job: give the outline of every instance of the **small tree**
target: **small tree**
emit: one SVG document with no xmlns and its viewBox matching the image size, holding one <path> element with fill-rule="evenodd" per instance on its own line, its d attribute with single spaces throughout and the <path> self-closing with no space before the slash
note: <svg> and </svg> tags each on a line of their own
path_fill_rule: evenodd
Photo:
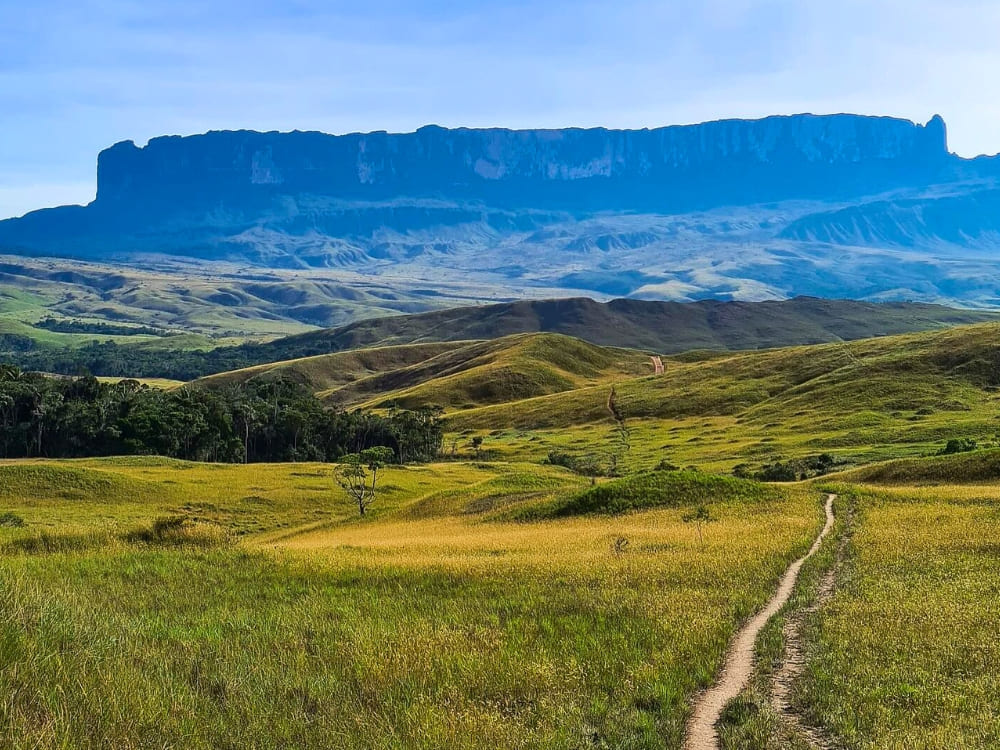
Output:
<svg viewBox="0 0 1000 750">
<path fill-rule="evenodd" d="M 700 504 L 690 512 L 684 515 L 681 519 L 686 523 L 695 523 L 697 527 L 700 547 L 704 547 L 704 543 L 702 527 L 705 523 L 715 520 L 711 515 L 708 507 L 704 504 Z"/>
<path fill-rule="evenodd" d="M 394 452 L 387 447 L 379 446 L 344 456 L 341 461 L 341 465 L 336 474 L 337 481 L 353 501 L 357 504 L 360 516 L 364 517 L 369 506 L 375 501 L 379 471 L 394 459 Z"/>
<path fill-rule="evenodd" d="M 475 452 L 477 460 L 481 457 L 481 451 L 484 440 L 483 436 L 474 436 L 471 441 L 471 444 Z"/>
</svg>

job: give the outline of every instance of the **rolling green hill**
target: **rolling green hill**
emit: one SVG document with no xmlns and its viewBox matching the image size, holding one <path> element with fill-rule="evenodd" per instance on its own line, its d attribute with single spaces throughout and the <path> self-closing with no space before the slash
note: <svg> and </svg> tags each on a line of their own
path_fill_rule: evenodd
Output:
<svg viewBox="0 0 1000 750">
<path fill-rule="evenodd" d="M 451 456 L 471 455 L 471 436 L 488 436 L 485 450 L 494 456 L 531 461 L 543 459 L 552 451 L 603 460 L 617 450 L 607 401 L 612 386 L 634 434 L 628 458 L 638 469 L 653 469 L 663 457 L 679 467 L 691 463 L 727 471 L 742 463 L 755 469 L 790 460 L 790 472 L 813 471 L 800 463 L 821 454 L 832 456 L 833 468 L 938 452 L 948 439 L 969 437 L 983 446 L 996 445 L 1000 400 L 1000 323 L 987 323 L 909 334 L 768 350 L 666 358 L 664 375 L 654 375 L 646 352 L 602 347 L 557 334 L 524 334 L 488 341 L 403 345 L 343 352 L 246 369 L 202 379 L 196 383 L 210 388 L 244 379 L 286 377 L 306 384 L 330 405 L 343 408 L 442 407 L 447 418 Z"/>
<path fill-rule="evenodd" d="M 724 302 L 711 300 L 690 303 L 656 302 L 622 299 L 601 303 L 583 297 L 454 308 L 419 314 L 382 317 L 268 341 L 220 347 L 206 352 L 204 342 L 184 342 L 171 337 L 136 344 L 107 342 L 67 349 L 22 350 L 19 339 L 5 348 L 0 335 L 0 358 L 28 369 L 73 374 L 85 369 L 99 376 L 152 377 L 186 380 L 257 365 L 357 349 L 427 343 L 494 339 L 522 333 L 559 333 L 602 346 L 626 347 L 664 354 L 700 351 L 744 350 L 850 340 L 997 320 L 997 312 L 961 310 L 933 305 L 905 303 L 878 304 L 853 301 L 806 298 L 767 302 Z"/>
<path fill-rule="evenodd" d="M 895 411 L 928 409 L 934 412 L 969 412 L 979 402 L 993 399 L 992 390 L 1000 385 L 1000 324 L 983 324 L 936 331 L 831 344 L 739 353 L 706 361 L 666 363 L 665 375 L 632 379 L 617 387 L 632 417 L 671 418 L 742 415 L 744 419 L 761 422 L 794 420 L 800 416 L 814 419 L 818 411 L 836 421 L 877 422 Z M 526 401 L 516 407 L 484 406 L 454 415 L 454 423 L 464 428 L 492 429 L 504 427 L 539 428 L 584 424 L 606 418 L 607 388 L 597 386 Z"/>
<path fill-rule="evenodd" d="M 998 319 L 996 312 L 960 310 L 935 305 L 908 303 L 868 303 L 849 300 L 827 300 L 802 297 L 783 301 L 745 302 L 707 300 L 689 303 L 617 299 L 603 304 L 587 298 L 523 301 L 494 305 L 452 308 L 425 313 L 364 320 L 338 328 L 310 332 L 277 340 L 267 345 L 276 356 L 299 351 L 303 354 L 430 341 L 489 339 L 520 333 L 543 332 L 560 333 L 600 345 L 645 349 L 667 354 L 699 349 L 742 350 L 859 339 Z"/>
<path fill-rule="evenodd" d="M 649 356 L 636 351 L 601 347 L 558 334 L 523 334 L 487 341 L 421 344 L 380 347 L 317 356 L 243 369 L 199 379 L 194 385 L 212 388 L 245 380 L 285 378 L 305 384 L 331 405 L 344 406 L 363 405 L 373 407 L 394 405 L 406 408 L 435 405 L 451 409 L 505 403 L 585 387 L 615 379 L 651 372 Z"/>
</svg>

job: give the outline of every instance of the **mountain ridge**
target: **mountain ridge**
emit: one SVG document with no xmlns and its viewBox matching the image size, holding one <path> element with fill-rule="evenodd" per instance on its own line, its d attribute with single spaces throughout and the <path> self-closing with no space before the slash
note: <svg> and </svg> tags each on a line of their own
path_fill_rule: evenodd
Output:
<svg viewBox="0 0 1000 750">
<path fill-rule="evenodd" d="M 164 377 L 183 380 L 265 364 L 362 349 L 490 340 L 519 334 L 550 333 L 574 337 L 597 346 L 624 347 L 664 355 L 703 350 L 726 351 L 824 343 L 940 328 L 961 324 L 1000 320 L 1000 313 L 957 309 L 917 303 L 874 303 L 806 298 L 766 302 L 703 301 L 690 303 L 621 299 L 602 304 L 586 297 L 569 299 L 533 300 L 446 309 L 424 313 L 373 318 L 338 327 L 289 336 L 264 343 L 252 343 L 193 352 L 94 344 L 55 356 L 49 352 L 10 352 L 3 356 L 28 369 L 74 373 L 86 370 L 99 375 L 130 377 Z"/>
</svg>

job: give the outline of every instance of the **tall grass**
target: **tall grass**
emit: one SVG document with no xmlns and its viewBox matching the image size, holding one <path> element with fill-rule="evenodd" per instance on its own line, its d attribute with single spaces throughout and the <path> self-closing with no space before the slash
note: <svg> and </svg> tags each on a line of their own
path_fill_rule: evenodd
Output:
<svg viewBox="0 0 1000 750">
<path fill-rule="evenodd" d="M 470 504 L 490 505 L 506 485 L 527 493 L 560 491 L 561 481 L 586 481 L 547 466 L 511 473 L 450 464 L 412 472 L 389 472 L 386 481 L 400 488 L 379 517 L 361 523 L 342 516 L 305 524 L 293 499 L 255 506 L 269 519 L 267 533 L 247 535 L 237 545 L 193 522 L 173 517 L 152 501 L 138 524 L 133 504 L 73 501 L 67 523 L 47 526 L 57 515 L 33 516 L 29 497 L 14 506 L 29 517 L 25 529 L 0 529 L 11 546 L 0 558 L 4 585 L 0 591 L 0 733 L 10 747 L 221 748 L 337 747 L 342 748 L 655 748 L 679 746 L 689 696 L 712 679 L 736 623 L 759 606 L 788 562 L 803 552 L 821 522 L 818 496 L 786 489 L 748 511 L 738 503 L 721 506 L 702 546 L 678 509 L 524 524 L 489 521 L 467 512 Z M 216 494 L 214 514 L 238 531 L 244 492 L 262 475 L 252 466 L 219 472 L 210 467 L 159 464 L 108 468 L 134 477 L 152 474 L 175 481 L 179 498 L 191 492 L 190 505 L 218 482 L 233 484 L 232 499 Z M 419 517 L 406 513 L 461 476 L 478 478 L 469 494 L 431 502 Z M 85 522 L 84 513 L 122 516 L 112 533 Z M 280 480 L 317 480 L 284 474 Z"/>
</svg>

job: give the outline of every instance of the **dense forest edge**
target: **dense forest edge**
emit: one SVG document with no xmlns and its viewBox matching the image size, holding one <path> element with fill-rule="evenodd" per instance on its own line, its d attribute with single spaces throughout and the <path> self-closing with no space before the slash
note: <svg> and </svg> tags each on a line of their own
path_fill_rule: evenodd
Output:
<svg viewBox="0 0 1000 750">
<path fill-rule="evenodd" d="M 392 410 L 387 414 L 327 409 L 302 385 L 284 380 L 243 383 L 212 391 L 188 387 L 166 391 L 130 379 L 108 384 L 92 376 L 60 378 L 25 372 L 12 365 L 0 365 L 0 458 L 73 458 L 119 455 L 157 455 L 188 460 L 235 463 L 242 462 L 332 461 L 376 447 L 390 448 L 397 463 L 430 460 L 440 451 L 444 424 L 436 410 Z"/>
</svg>

